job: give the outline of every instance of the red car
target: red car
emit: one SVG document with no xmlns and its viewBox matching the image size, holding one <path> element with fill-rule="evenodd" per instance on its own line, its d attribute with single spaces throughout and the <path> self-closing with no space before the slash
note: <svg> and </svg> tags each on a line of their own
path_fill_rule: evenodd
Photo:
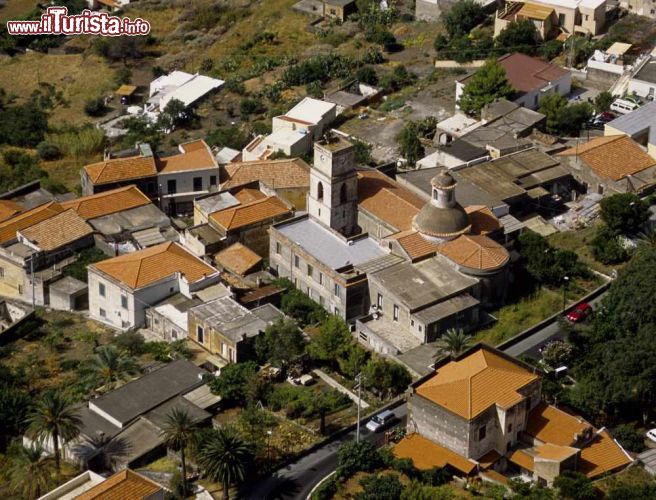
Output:
<svg viewBox="0 0 656 500">
<path fill-rule="evenodd" d="M 567 314 L 567 319 L 573 323 L 577 323 L 585 320 L 593 311 L 592 307 L 587 303 L 579 304 Z"/>
</svg>

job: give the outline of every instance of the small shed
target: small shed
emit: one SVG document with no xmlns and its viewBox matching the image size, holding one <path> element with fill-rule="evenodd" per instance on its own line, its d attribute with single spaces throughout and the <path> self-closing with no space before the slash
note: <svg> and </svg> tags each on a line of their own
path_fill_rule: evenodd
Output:
<svg viewBox="0 0 656 500">
<path fill-rule="evenodd" d="M 351 14 L 357 11 L 355 0 L 324 0 L 323 5 L 323 13 L 324 17 L 335 18 L 344 21 Z"/>
<path fill-rule="evenodd" d="M 137 89 L 137 87 L 133 85 L 127 85 L 123 84 L 114 92 L 119 97 L 121 104 L 126 105 L 130 104 L 135 93 Z"/>
<path fill-rule="evenodd" d="M 88 307 L 88 288 L 87 284 L 77 279 L 70 276 L 65 276 L 50 285 L 50 306 L 54 309 L 70 311 L 85 309 Z"/>
<path fill-rule="evenodd" d="M 638 455 L 638 459 L 643 463 L 646 471 L 652 475 L 656 475 L 656 449 L 650 449 Z"/>
</svg>

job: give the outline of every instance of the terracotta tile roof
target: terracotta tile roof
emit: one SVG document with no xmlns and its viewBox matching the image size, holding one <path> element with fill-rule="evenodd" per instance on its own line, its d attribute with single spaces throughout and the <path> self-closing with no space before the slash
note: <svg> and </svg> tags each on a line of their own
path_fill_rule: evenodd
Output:
<svg viewBox="0 0 656 500">
<path fill-rule="evenodd" d="M 485 270 L 493 270 L 498 269 L 506 265 L 510 258 L 508 251 L 501 245 L 486 236 L 478 235 L 462 235 L 455 239 L 439 245 L 438 251 L 445 256 L 459 265 L 472 269 Z"/>
<path fill-rule="evenodd" d="M 397 458 L 411 458 L 416 468 L 422 470 L 426 470 L 436 467 L 443 467 L 448 465 L 465 474 L 471 474 L 476 468 L 476 464 L 462 456 L 415 433 L 406 436 L 394 447 L 393 452 Z"/>
<path fill-rule="evenodd" d="M 179 146 L 182 152 L 170 156 L 158 157 L 156 161 L 157 165 L 157 170 L 161 173 L 168 173 L 215 168 L 218 169 L 218 165 L 208 145 L 202 140 L 199 140 L 182 144 Z"/>
<path fill-rule="evenodd" d="M 490 469 L 481 473 L 482 476 L 486 476 L 489 479 L 495 482 L 505 485 L 509 485 L 509 479 L 505 476 L 498 472 L 492 469 Z"/>
<path fill-rule="evenodd" d="M 21 212 L 23 209 L 22 205 L 16 202 L 8 200 L 0 200 L 0 221 L 3 221 Z"/>
<path fill-rule="evenodd" d="M 400 231 L 412 229 L 412 220 L 419 212 L 426 202 L 425 200 L 378 171 L 357 171 L 358 181 L 358 198 L 359 206 L 393 227 Z"/>
<path fill-rule="evenodd" d="M 600 137 L 593 139 L 584 144 L 562 151 L 558 156 L 578 156 L 600 177 L 617 181 L 627 176 L 632 175 L 652 166 L 656 165 L 656 161 L 650 156 L 630 137 L 624 135 Z"/>
<path fill-rule="evenodd" d="M 3 244 L 16 238 L 16 232 L 31 226 L 62 212 L 64 209 L 60 204 L 53 202 L 49 202 L 21 213 L 0 223 L 0 244 Z"/>
<path fill-rule="evenodd" d="M 139 500 L 146 499 L 150 496 L 162 490 L 160 486 L 146 478 L 130 470 L 126 469 L 115 474 L 99 484 L 76 497 L 76 500 L 123 500 L 127 499 L 134 500 Z"/>
<path fill-rule="evenodd" d="M 20 230 L 20 234 L 43 251 L 51 251 L 78 240 L 93 233 L 93 228 L 81 217 L 72 209 L 68 209 L 45 220 L 24 229 Z"/>
<path fill-rule="evenodd" d="M 482 205 L 477 205 L 473 206 L 468 206 L 464 208 L 469 217 L 471 225 L 471 234 L 480 234 L 485 235 L 502 228 L 501 224 L 490 208 Z"/>
<path fill-rule="evenodd" d="M 134 157 L 109 159 L 104 161 L 84 166 L 84 169 L 92 183 L 96 185 L 140 179 L 141 178 L 154 176 L 158 173 L 155 160 L 152 156 L 132 156 Z"/>
<path fill-rule="evenodd" d="M 183 274 L 189 283 L 200 281 L 203 277 L 216 274 L 217 270 L 205 263 L 175 242 L 166 242 L 146 249 L 105 260 L 89 266 L 98 270 L 133 289 L 141 288 L 178 273 Z"/>
<path fill-rule="evenodd" d="M 487 469 L 494 465 L 501 457 L 501 456 L 497 451 L 493 449 L 488 452 L 480 458 L 478 460 L 479 464 L 482 469 Z"/>
<path fill-rule="evenodd" d="M 234 193 L 232 193 L 235 198 L 242 204 L 250 203 L 250 202 L 266 198 L 266 194 L 265 194 L 258 189 L 244 187 L 240 189 Z"/>
<path fill-rule="evenodd" d="M 593 440 L 584 447 L 581 451 L 578 467 L 579 471 L 589 477 L 593 478 L 602 474 L 616 470 L 629 464 L 633 461 L 606 430 L 600 430 Z"/>
<path fill-rule="evenodd" d="M 265 160 L 232 163 L 223 167 L 226 179 L 220 187 L 224 189 L 244 185 L 256 181 L 260 181 L 268 187 L 273 189 L 296 188 L 308 188 L 310 180 L 310 166 L 300 158 L 293 159 Z"/>
<path fill-rule="evenodd" d="M 436 253 L 439 245 L 431 242 L 424 238 L 421 234 L 414 230 L 407 231 L 403 231 L 390 236 L 388 238 L 396 240 L 406 253 L 410 259 L 415 260 L 427 256 L 432 255 Z"/>
<path fill-rule="evenodd" d="M 567 74 L 567 70 L 556 65 L 519 53 L 513 53 L 498 58 L 498 61 L 505 70 L 508 81 L 513 88 L 524 93 L 540 89 Z M 459 81 L 465 84 L 472 76 L 469 76 Z"/>
<path fill-rule="evenodd" d="M 591 428 L 591 425 L 580 417 L 574 416 L 544 402 L 540 402 L 529 414 L 526 427 L 525 432 L 543 443 L 550 443 L 562 446 L 572 446 L 576 441 L 578 436 L 582 435 L 585 430 Z"/>
<path fill-rule="evenodd" d="M 471 420 L 495 404 L 503 408 L 508 408 L 525 399 L 518 391 L 539 378 L 517 362 L 512 361 L 494 352 L 491 348 L 479 346 L 479 348 L 462 358 L 450 361 L 437 369 L 433 375 L 416 388 L 416 393 L 452 412 L 466 419 Z"/>
<path fill-rule="evenodd" d="M 145 195 L 134 185 L 123 187 L 93 195 L 78 198 L 61 203 L 62 207 L 66 209 L 71 208 L 75 210 L 80 216 L 87 220 L 115 213 L 150 204 L 150 199 Z"/>
<path fill-rule="evenodd" d="M 537 446 L 534 449 L 537 458 L 548 460 L 552 460 L 560 462 L 565 460 L 578 453 L 579 449 L 568 446 L 562 446 L 549 443 L 545 443 Z"/>
<path fill-rule="evenodd" d="M 247 247 L 240 243 L 235 243 L 214 255 L 215 262 L 219 265 L 237 274 L 242 276 L 262 262 L 262 258 Z"/>
<path fill-rule="evenodd" d="M 277 287 L 273 285 L 267 285 L 246 293 L 238 300 L 243 304 L 249 304 L 255 302 L 264 298 L 276 295 L 282 293 L 284 289 Z"/>
<path fill-rule="evenodd" d="M 533 471 L 534 467 L 534 461 L 533 456 L 528 453 L 522 449 L 518 449 L 511 452 L 506 455 L 509 461 L 521 467 L 526 470 Z"/>
<path fill-rule="evenodd" d="M 256 223 L 265 221 L 286 214 L 292 214 L 292 210 L 285 205 L 277 196 L 270 196 L 253 202 L 229 208 L 210 214 L 209 219 L 213 221 L 225 230 L 232 230 L 241 228 Z"/>
</svg>

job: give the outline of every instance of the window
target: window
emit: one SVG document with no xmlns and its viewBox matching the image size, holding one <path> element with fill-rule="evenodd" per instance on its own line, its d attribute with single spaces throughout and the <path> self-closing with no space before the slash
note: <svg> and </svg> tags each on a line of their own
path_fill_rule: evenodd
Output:
<svg viewBox="0 0 656 500">
<path fill-rule="evenodd" d="M 156 184 L 153 182 L 147 182 L 145 188 L 146 193 L 155 193 L 156 189 Z"/>
<path fill-rule="evenodd" d="M 565 14 L 561 13 L 559 14 L 558 15 L 558 25 L 562 27 L 565 23 L 565 18 L 566 20 Z"/>
<path fill-rule="evenodd" d="M 178 339 L 178 332 L 174 329 L 173 330 L 172 328 L 171 333 L 173 339 Z"/>
<path fill-rule="evenodd" d="M 395 304 L 393 308 L 393 319 L 394 321 L 398 321 L 399 317 L 399 309 L 398 305 Z"/>
<path fill-rule="evenodd" d="M 121 295 L 121 307 L 124 309 L 128 309 L 128 299 L 126 295 Z"/>
<path fill-rule="evenodd" d="M 360 339 L 366 342 L 368 341 L 368 337 L 366 333 L 362 331 L 360 331 L 359 334 Z"/>
<path fill-rule="evenodd" d="M 22 285 L 19 284 L 18 287 L 18 291 L 19 295 L 22 295 L 23 293 L 23 289 Z"/>
<path fill-rule="evenodd" d="M 298 255 L 294 255 L 294 266 L 297 268 L 299 268 L 300 264 L 300 260 Z"/>
<path fill-rule="evenodd" d="M 307 275 L 310 277 L 314 276 L 313 275 L 313 268 L 309 263 L 307 266 Z"/>
<path fill-rule="evenodd" d="M 276 254 L 280 254 L 281 252 L 281 246 L 280 242 L 276 242 Z"/>
<path fill-rule="evenodd" d="M 210 186 L 216 186 L 217 184 L 217 179 L 216 175 L 211 175 L 209 179 L 211 180 L 209 182 Z"/>
<path fill-rule="evenodd" d="M 508 433 L 512 432 L 512 427 L 513 429 L 512 423 L 509 423 L 508 426 Z"/>
<path fill-rule="evenodd" d="M 383 306 L 383 298 L 382 294 L 378 293 L 377 296 L 377 306 L 380 308 L 384 307 Z"/>
<path fill-rule="evenodd" d="M 411 321 L 411 326 L 413 326 L 414 328 L 415 324 L 415 323 L 413 319 Z"/>
<path fill-rule="evenodd" d="M 485 439 L 486 435 L 486 426 L 482 426 L 484 427 L 479 428 L 478 436 L 478 440 L 481 441 Z"/>
<path fill-rule="evenodd" d="M 323 274 L 321 271 L 319 274 L 319 284 L 322 285 L 323 285 Z"/>
<path fill-rule="evenodd" d="M 202 344 L 204 343 L 204 330 L 202 326 L 198 325 L 197 326 L 197 341 Z"/>
<path fill-rule="evenodd" d="M 340 316 L 340 312 L 339 308 L 335 306 L 334 309 L 334 313 L 336 316 Z"/>
<path fill-rule="evenodd" d="M 322 201 L 324 197 L 324 193 L 323 184 L 320 182 L 318 182 L 317 187 L 317 199 L 320 201 Z"/>
<path fill-rule="evenodd" d="M 107 296 L 106 295 L 106 288 L 104 284 L 103 283 L 99 283 L 99 295 L 103 297 Z"/>
<path fill-rule="evenodd" d="M 4 269 L 5 268 L 0 267 L 0 278 L 1 278 L 5 276 Z"/>
<path fill-rule="evenodd" d="M 419 332 L 422 332 L 422 325 L 419 325 L 418 328 Z"/>
<path fill-rule="evenodd" d="M 343 204 L 347 202 L 347 191 L 346 184 L 342 184 L 341 188 L 340 189 L 340 204 Z"/>
<path fill-rule="evenodd" d="M 340 297 L 340 288 L 339 284 L 335 283 L 334 286 L 334 295 L 338 297 Z"/>
<path fill-rule="evenodd" d="M 99 312 L 100 317 L 106 318 L 106 312 L 102 307 L 101 309 L 100 307 Z"/>
<path fill-rule="evenodd" d="M 193 190 L 196 191 L 202 191 L 203 188 L 202 177 L 194 177 L 193 180 Z"/>
<path fill-rule="evenodd" d="M 319 302 L 322 307 L 324 306 L 324 297 L 322 296 L 319 297 Z"/>
<path fill-rule="evenodd" d="M 175 179 L 171 179 L 167 181 L 167 193 L 170 194 L 175 194 L 177 191 L 177 182 Z"/>
</svg>

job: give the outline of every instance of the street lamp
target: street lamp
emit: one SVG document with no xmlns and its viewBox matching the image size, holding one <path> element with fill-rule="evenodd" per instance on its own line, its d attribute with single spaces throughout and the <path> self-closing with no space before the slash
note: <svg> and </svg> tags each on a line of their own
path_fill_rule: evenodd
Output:
<svg viewBox="0 0 656 500">
<path fill-rule="evenodd" d="M 361 389 L 363 381 L 363 377 L 362 373 L 358 373 L 355 378 L 356 383 L 356 387 L 358 391 L 357 413 L 356 434 L 356 443 L 359 443 L 360 437 L 360 422 L 361 400 Z"/>
<path fill-rule="evenodd" d="M 566 306 L 566 293 L 569 280 L 569 278 L 568 276 L 564 276 L 563 281 L 564 281 L 563 290 L 563 311 L 565 310 Z"/>
<path fill-rule="evenodd" d="M 270 441 L 272 434 L 272 430 L 267 430 L 267 468 L 271 468 L 271 452 Z"/>
</svg>

